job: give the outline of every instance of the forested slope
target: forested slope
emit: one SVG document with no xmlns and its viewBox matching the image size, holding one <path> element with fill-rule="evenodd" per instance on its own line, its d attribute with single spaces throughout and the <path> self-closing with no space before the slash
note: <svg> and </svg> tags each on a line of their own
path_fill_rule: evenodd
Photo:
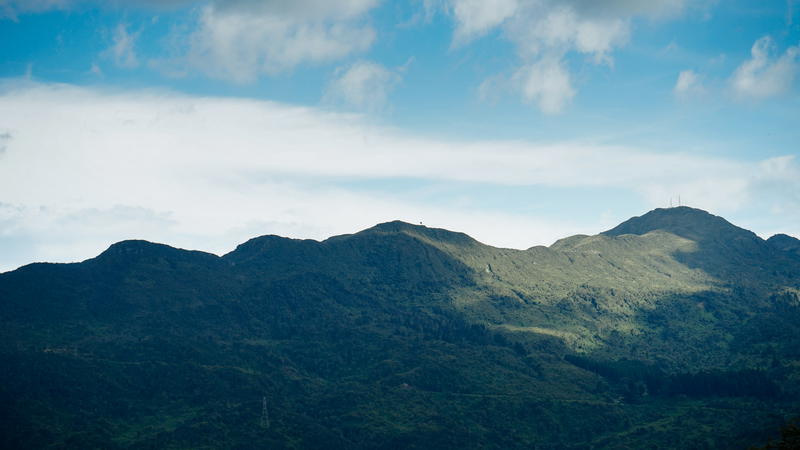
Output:
<svg viewBox="0 0 800 450">
<path fill-rule="evenodd" d="M 252 239 L 223 257 L 140 241 L 121 241 L 96 258 L 77 264 L 34 264 L 0 275 L 0 400 L 4 406 L 0 444 L 9 448 L 255 448 L 587 448 L 743 448 L 766 441 L 788 417 L 798 414 L 800 365 L 800 257 L 785 238 L 765 240 L 704 211 L 683 207 L 653 211 L 596 236 L 572 236 L 550 246 L 519 250 L 492 248 L 461 233 L 394 222 L 320 242 L 267 236 Z"/>
</svg>

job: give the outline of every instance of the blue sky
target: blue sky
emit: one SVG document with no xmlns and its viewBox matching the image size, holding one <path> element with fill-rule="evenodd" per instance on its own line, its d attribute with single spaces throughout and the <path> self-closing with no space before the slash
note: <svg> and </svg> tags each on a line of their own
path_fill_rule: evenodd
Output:
<svg viewBox="0 0 800 450">
<path fill-rule="evenodd" d="M 521 248 L 545 244 L 574 233 L 595 233 L 675 199 L 723 216 L 766 237 L 779 231 L 800 237 L 800 126 L 800 5 L 792 1 L 584 0 L 346 0 L 335 2 L 316 0 L 169 0 L 0 0 L 0 272 L 34 261 L 75 261 L 93 256 L 118 239 L 141 238 L 223 254 L 251 236 L 271 233 L 319 239 L 395 219 L 464 231 L 489 244 Z"/>
</svg>

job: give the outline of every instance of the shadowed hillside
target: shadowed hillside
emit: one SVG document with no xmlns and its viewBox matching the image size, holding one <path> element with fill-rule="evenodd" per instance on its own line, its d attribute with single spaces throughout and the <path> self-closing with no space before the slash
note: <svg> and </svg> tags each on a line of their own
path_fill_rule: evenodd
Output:
<svg viewBox="0 0 800 450">
<path fill-rule="evenodd" d="M 652 211 L 596 236 L 575 236 L 525 251 L 488 247 L 461 233 L 395 222 L 319 242 L 266 236 L 251 239 L 223 257 L 140 241 L 122 241 L 93 259 L 75 264 L 34 264 L 0 275 L 0 395 L 5 411 L 0 444 L 7 448 L 69 447 L 74 448 L 502 448 L 741 448 L 765 442 L 787 417 L 798 414 L 800 364 L 800 262 L 790 237 L 766 240 L 703 211 L 682 207 Z"/>
<path fill-rule="evenodd" d="M 800 256 L 800 240 L 796 238 L 789 236 L 785 234 L 776 234 L 766 241 L 778 249 Z"/>
</svg>

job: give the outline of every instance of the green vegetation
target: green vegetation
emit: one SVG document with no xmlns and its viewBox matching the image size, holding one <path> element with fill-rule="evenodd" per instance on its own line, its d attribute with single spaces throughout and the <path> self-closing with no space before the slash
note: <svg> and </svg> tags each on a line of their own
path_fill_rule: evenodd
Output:
<svg viewBox="0 0 800 450">
<path fill-rule="evenodd" d="M 781 428 L 780 435 L 780 439 L 772 440 L 764 447 L 758 447 L 768 450 L 794 450 L 800 448 L 800 418 L 795 418 L 787 423 Z"/>
<path fill-rule="evenodd" d="M 605 448 L 744 448 L 767 443 L 787 419 L 800 414 L 800 258 L 786 239 L 765 241 L 706 212 L 683 207 L 654 211 L 597 236 L 573 236 L 550 246 L 521 251 L 488 247 L 463 234 L 394 222 L 320 242 L 267 236 L 251 239 L 223 258 L 140 241 L 122 241 L 94 259 L 77 264 L 34 264 L 0 276 L 0 400 L 4 406 L 0 443 L 3 448 Z M 263 419 L 262 398 L 267 398 L 268 422 Z"/>
</svg>

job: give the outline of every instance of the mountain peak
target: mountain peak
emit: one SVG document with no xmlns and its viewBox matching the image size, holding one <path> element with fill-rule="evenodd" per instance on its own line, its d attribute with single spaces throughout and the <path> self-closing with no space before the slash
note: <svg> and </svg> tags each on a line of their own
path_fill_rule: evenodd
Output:
<svg viewBox="0 0 800 450">
<path fill-rule="evenodd" d="M 784 251 L 800 254 L 800 239 L 784 234 L 775 234 L 766 241 L 772 246 Z"/>
<path fill-rule="evenodd" d="M 737 227 L 721 217 L 711 214 L 704 210 L 683 206 L 669 208 L 659 208 L 651 211 L 641 216 L 634 217 L 601 234 L 612 236 L 617 236 L 625 234 L 643 235 L 651 231 L 660 230 L 672 233 L 676 235 L 696 241 L 710 241 L 735 239 L 760 240 L 753 232 Z"/>
<path fill-rule="evenodd" d="M 192 260 L 212 262 L 219 258 L 215 255 L 200 251 L 177 248 L 168 245 L 142 240 L 125 240 L 113 244 L 106 250 L 96 257 L 89 260 L 95 262 L 109 262 L 114 261 L 122 263 L 130 263 L 136 261 L 155 261 L 161 259 L 176 261 L 181 260 Z"/>
<path fill-rule="evenodd" d="M 429 229 L 421 223 L 419 224 L 414 224 L 400 220 L 391 221 L 379 223 L 369 228 L 365 231 L 371 230 L 389 232 L 404 231 Z"/>
<path fill-rule="evenodd" d="M 421 224 L 417 225 L 398 220 L 378 224 L 361 232 L 366 233 L 380 232 L 385 233 L 403 233 L 415 235 L 434 241 L 443 243 L 459 245 L 473 245 L 479 243 L 475 239 L 464 233 L 452 231 L 445 229 L 428 227 Z"/>
<path fill-rule="evenodd" d="M 117 242 L 113 244 L 106 250 L 99 255 L 98 258 L 134 258 L 149 255 L 161 255 L 173 253 L 179 250 L 164 244 L 156 243 L 144 240 L 134 239 Z"/>
</svg>

